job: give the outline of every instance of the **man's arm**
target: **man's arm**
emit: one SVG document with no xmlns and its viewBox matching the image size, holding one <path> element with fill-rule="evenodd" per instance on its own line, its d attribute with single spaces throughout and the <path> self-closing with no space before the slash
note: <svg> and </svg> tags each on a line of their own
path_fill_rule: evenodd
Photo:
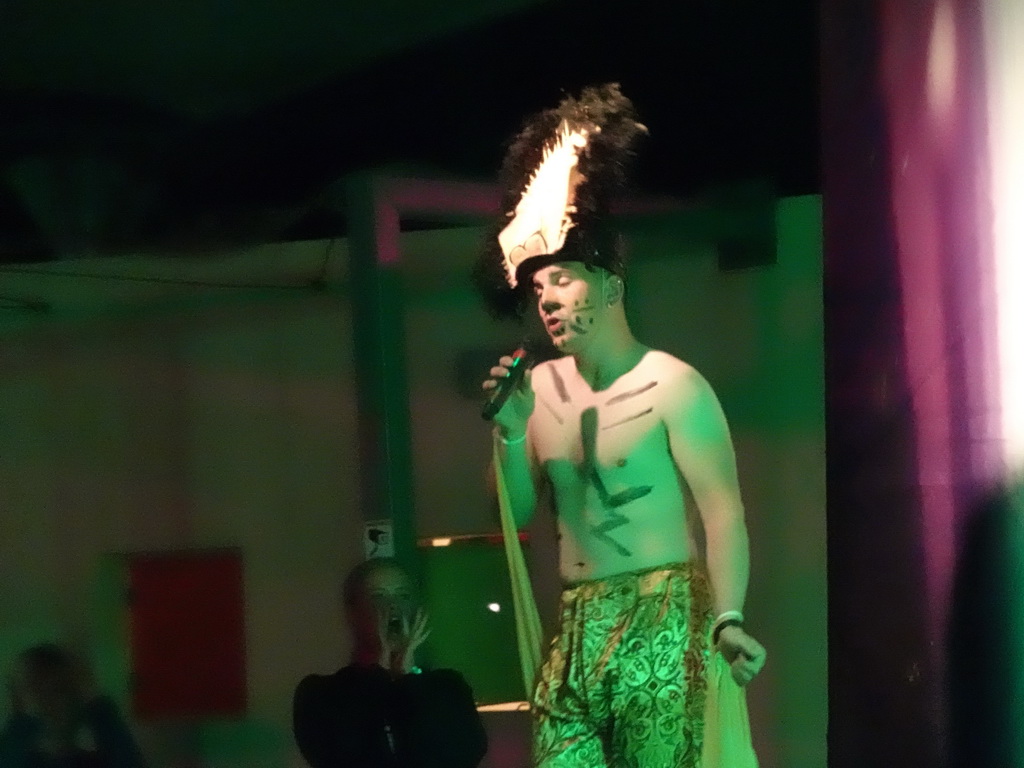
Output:
<svg viewBox="0 0 1024 768">
<path fill-rule="evenodd" d="M 511 508 L 517 528 L 522 528 L 529 524 L 535 512 L 538 501 L 539 472 L 534 452 L 529 438 L 528 427 L 519 440 L 513 435 L 506 437 L 501 427 L 495 427 L 493 439 L 497 448 L 496 455 L 503 474 Z M 493 493 L 497 495 L 497 483 L 494 463 L 492 459 L 488 472 L 490 486 Z"/>
<path fill-rule="evenodd" d="M 749 578 L 749 552 L 748 539 L 733 447 L 724 413 L 712 389 L 699 373 L 691 369 L 682 378 L 675 408 L 669 410 L 666 419 L 671 450 L 677 466 L 691 489 L 704 525 L 707 543 L 707 562 L 716 615 L 731 611 L 742 612 Z"/>
<path fill-rule="evenodd" d="M 707 546 L 707 564 L 716 614 L 720 617 L 731 610 L 742 613 L 749 577 L 749 544 L 732 443 L 724 413 L 710 385 L 695 371 L 690 368 L 681 380 L 677 408 L 670 410 L 666 418 L 672 454 L 679 469 L 692 491 L 704 524 Z M 739 625 L 721 628 L 717 646 L 730 665 L 732 676 L 739 685 L 746 685 L 759 673 L 766 660 L 766 650 Z"/>
<path fill-rule="evenodd" d="M 521 529 L 531 521 L 537 505 L 539 474 L 537 462 L 530 438 L 530 418 L 533 412 L 536 398 L 533 388 L 532 371 L 528 370 L 519 386 L 510 395 L 494 419 L 493 438 L 496 448 L 497 460 L 502 472 L 516 526 Z M 509 374 L 512 358 L 506 356 L 499 359 L 499 365 L 491 369 L 491 378 L 484 382 L 483 389 L 489 391 L 495 388 L 500 380 Z M 489 471 L 492 491 L 497 489 L 494 465 L 493 461 Z"/>
</svg>

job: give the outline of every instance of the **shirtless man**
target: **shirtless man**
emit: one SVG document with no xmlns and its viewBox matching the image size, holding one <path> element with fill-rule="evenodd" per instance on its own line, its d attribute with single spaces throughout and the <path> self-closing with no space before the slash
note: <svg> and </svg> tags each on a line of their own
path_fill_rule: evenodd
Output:
<svg viewBox="0 0 1024 768">
<path fill-rule="evenodd" d="M 494 434 L 515 520 L 522 527 L 533 517 L 541 490 L 550 489 L 559 531 L 561 575 L 564 581 L 559 630 L 541 672 L 533 703 L 535 722 L 534 764 L 539 768 L 699 768 L 701 759 L 705 674 L 713 640 L 739 685 L 747 685 L 764 666 L 766 650 L 744 630 L 742 613 L 749 572 L 748 541 L 731 440 L 723 412 L 709 384 L 697 371 L 672 355 L 643 346 L 632 334 L 623 309 L 624 283 L 620 274 L 578 261 L 540 262 L 541 268 L 521 274 L 523 284 L 532 284 L 541 321 L 562 358 L 536 365 L 494 418 Z M 698 551 L 694 517 L 687 508 L 688 491 L 696 503 L 706 542 L 706 556 Z M 513 361 L 504 356 L 483 386 L 493 390 Z"/>
</svg>

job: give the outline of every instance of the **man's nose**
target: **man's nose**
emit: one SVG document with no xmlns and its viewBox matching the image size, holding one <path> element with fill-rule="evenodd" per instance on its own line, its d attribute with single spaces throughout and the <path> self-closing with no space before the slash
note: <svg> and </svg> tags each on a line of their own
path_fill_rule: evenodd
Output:
<svg viewBox="0 0 1024 768">
<path fill-rule="evenodd" d="M 542 292 L 540 305 L 543 311 L 549 314 L 560 307 L 560 302 L 552 295 Z"/>
</svg>

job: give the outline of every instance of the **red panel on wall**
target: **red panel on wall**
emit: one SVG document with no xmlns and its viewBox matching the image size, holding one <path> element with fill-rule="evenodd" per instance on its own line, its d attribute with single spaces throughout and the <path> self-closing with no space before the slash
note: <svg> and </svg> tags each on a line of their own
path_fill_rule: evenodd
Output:
<svg viewBox="0 0 1024 768">
<path fill-rule="evenodd" d="M 130 651 L 133 676 L 133 706 L 136 717 L 149 719 L 235 715 L 245 713 L 247 700 L 242 559 L 239 552 L 219 550 L 134 555 L 129 560 Z"/>
</svg>

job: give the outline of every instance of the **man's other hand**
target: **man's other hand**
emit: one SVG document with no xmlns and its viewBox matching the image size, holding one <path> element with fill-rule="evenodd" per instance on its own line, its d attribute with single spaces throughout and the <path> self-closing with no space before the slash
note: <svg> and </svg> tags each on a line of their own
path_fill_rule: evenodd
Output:
<svg viewBox="0 0 1024 768">
<path fill-rule="evenodd" d="M 759 642 L 749 635 L 740 626 L 727 626 L 722 629 L 718 641 L 718 649 L 729 664 L 732 676 L 738 685 L 745 686 L 753 680 L 764 666 L 767 656 L 766 650 Z"/>
</svg>

